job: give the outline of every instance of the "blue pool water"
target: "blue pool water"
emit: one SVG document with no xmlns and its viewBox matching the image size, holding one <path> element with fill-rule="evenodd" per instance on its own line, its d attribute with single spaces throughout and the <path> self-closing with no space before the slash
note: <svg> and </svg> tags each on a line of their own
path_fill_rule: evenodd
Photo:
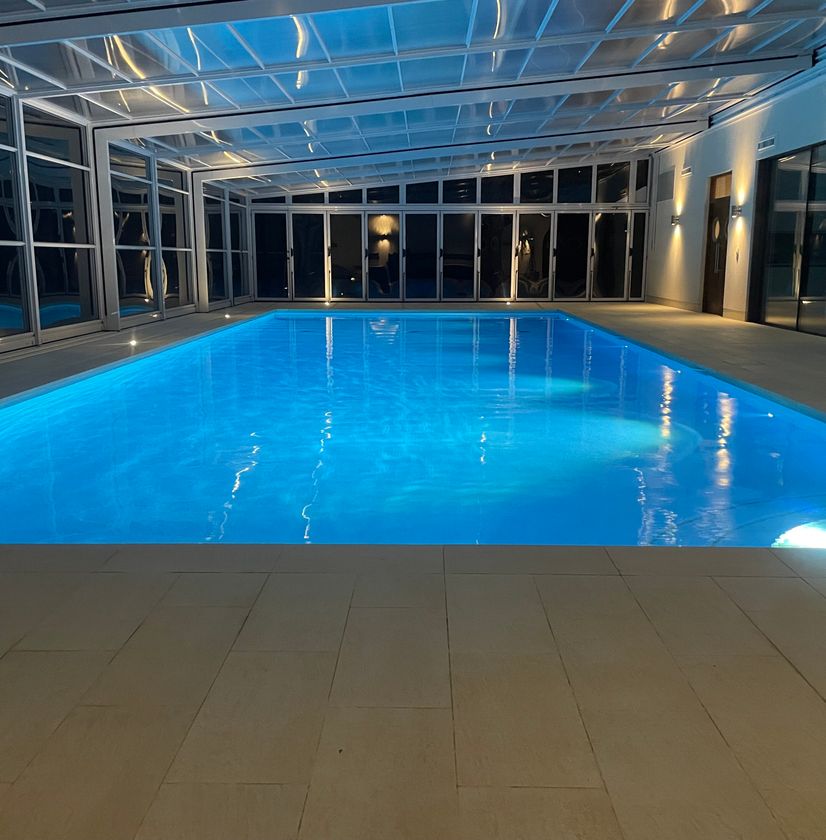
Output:
<svg viewBox="0 0 826 840">
<path fill-rule="evenodd" d="M 161 542 L 474 543 L 764 545 L 810 537 L 826 517 L 826 423 L 559 314 L 357 313 L 324 314 L 297 312 L 270 314 L 0 408 L 0 479 L 3 496 L 0 542 Z"/>
</svg>

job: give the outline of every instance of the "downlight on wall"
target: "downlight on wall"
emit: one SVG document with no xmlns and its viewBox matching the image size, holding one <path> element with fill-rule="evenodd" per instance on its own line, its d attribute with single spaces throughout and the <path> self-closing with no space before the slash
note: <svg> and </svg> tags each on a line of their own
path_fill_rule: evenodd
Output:
<svg viewBox="0 0 826 840">
<path fill-rule="evenodd" d="M 742 204 L 738 204 L 731 207 L 731 219 L 737 219 L 742 216 L 743 206 Z"/>
<path fill-rule="evenodd" d="M 679 215 L 672 215 L 671 218 L 671 226 L 673 227 L 677 227 L 681 222 L 681 216 Z"/>
</svg>

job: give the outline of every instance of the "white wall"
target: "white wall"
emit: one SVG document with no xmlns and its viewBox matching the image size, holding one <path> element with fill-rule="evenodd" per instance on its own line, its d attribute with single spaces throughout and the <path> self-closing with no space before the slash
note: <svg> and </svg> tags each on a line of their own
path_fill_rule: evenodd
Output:
<svg viewBox="0 0 826 840">
<path fill-rule="evenodd" d="M 730 222 L 724 306 L 724 316 L 743 319 L 746 313 L 758 154 L 757 145 L 760 140 L 775 136 L 775 145 L 760 154 L 759 158 L 772 157 L 826 140 L 826 74 L 812 72 L 812 78 L 799 87 L 725 123 L 713 127 L 699 136 L 656 156 L 655 174 L 675 167 L 674 199 L 656 203 L 653 209 L 654 241 L 649 253 L 646 294 L 648 300 L 694 310 L 702 309 L 704 258 L 709 178 L 732 171 L 732 204 L 743 204 L 743 216 Z M 680 226 L 671 227 L 671 215 L 681 216 Z M 692 168 L 691 176 L 682 177 L 681 172 L 686 165 Z"/>
</svg>

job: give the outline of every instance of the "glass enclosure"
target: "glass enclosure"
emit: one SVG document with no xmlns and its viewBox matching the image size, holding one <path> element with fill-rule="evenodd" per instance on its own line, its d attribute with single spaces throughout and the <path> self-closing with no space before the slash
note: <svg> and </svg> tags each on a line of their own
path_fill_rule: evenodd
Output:
<svg viewBox="0 0 826 840">
<path fill-rule="evenodd" d="M 447 299 L 473 299 L 475 295 L 475 231 L 476 213 L 443 213 L 442 275 L 442 298 Z"/>
<path fill-rule="evenodd" d="M 17 151 L 9 144 L 12 139 L 10 128 L 11 115 L 7 113 L 5 101 L 0 98 L 0 177 L 2 214 L 0 212 L 0 338 L 28 332 L 32 329 L 28 300 L 25 291 L 24 236 L 20 206 L 18 180 L 19 172 Z"/>
<path fill-rule="evenodd" d="M 324 215 L 317 213 L 295 213 L 291 215 L 294 287 L 294 296 L 298 299 L 323 299 L 326 293 L 325 286 L 325 256 Z"/>
<path fill-rule="evenodd" d="M 287 238 L 287 215 L 282 213 L 259 212 L 255 214 L 255 243 L 257 290 L 257 295 L 262 298 L 284 299 L 289 297 L 289 250 Z"/>
<path fill-rule="evenodd" d="M 362 214 L 330 214 L 330 232 L 329 252 L 330 256 L 330 272 L 333 298 L 363 299 L 364 259 L 362 236 Z"/>
<path fill-rule="evenodd" d="M 400 215 L 396 214 L 368 214 L 367 221 L 368 283 L 368 298 L 373 299 L 399 299 L 401 294 L 401 284 Z"/>
<path fill-rule="evenodd" d="M 558 213 L 556 223 L 556 246 L 554 252 L 554 297 L 558 299 L 572 299 L 585 298 L 587 294 L 590 256 L 590 215 L 585 213 Z"/>
<path fill-rule="evenodd" d="M 481 213 L 479 277 L 480 281 L 479 294 L 480 298 L 497 299 L 506 299 L 511 297 L 511 288 L 513 273 L 513 213 L 497 214 Z"/>
<path fill-rule="evenodd" d="M 404 251 L 405 269 L 405 298 L 410 299 L 429 300 L 438 298 L 439 294 L 438 284 L 439 272 L 439 240 L 438 217 L 437 213 L 405 213 L 405 247 Z"/>
<path fill-rule="evenodd" d="M 552 225 L 552 215 L 548 213 L 520 213 L 518 219 L 518 241 L 516 246 L 517 268 L 517 297 L 521 299 L 545 299 L 549 297 L 550 289 L 550 260 Z"/>
</svg>

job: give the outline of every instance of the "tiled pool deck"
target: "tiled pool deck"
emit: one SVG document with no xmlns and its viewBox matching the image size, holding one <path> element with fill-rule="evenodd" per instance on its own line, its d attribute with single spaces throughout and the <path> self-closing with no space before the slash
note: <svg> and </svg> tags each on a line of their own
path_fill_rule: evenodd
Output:
<svg viewBox="0 0 826 840">
<path fill-rule="evenodd" d="M 826 550 L 386 546 L 9 546 L 0 548 L 0 839 L 11 840 L 559 840 L 824 840 L 826 820 Z M 571 311 L 635 338 L 821 409 L 826 408 L 826 340 L 649 306 L 591 305 Z M 133 352 L 124 334 L 108 334 L 0 364 L 0 393 L 8 394 Z M 139 349 L 222 323 L 210 314 L 139 329 Z"/>
</svg>

